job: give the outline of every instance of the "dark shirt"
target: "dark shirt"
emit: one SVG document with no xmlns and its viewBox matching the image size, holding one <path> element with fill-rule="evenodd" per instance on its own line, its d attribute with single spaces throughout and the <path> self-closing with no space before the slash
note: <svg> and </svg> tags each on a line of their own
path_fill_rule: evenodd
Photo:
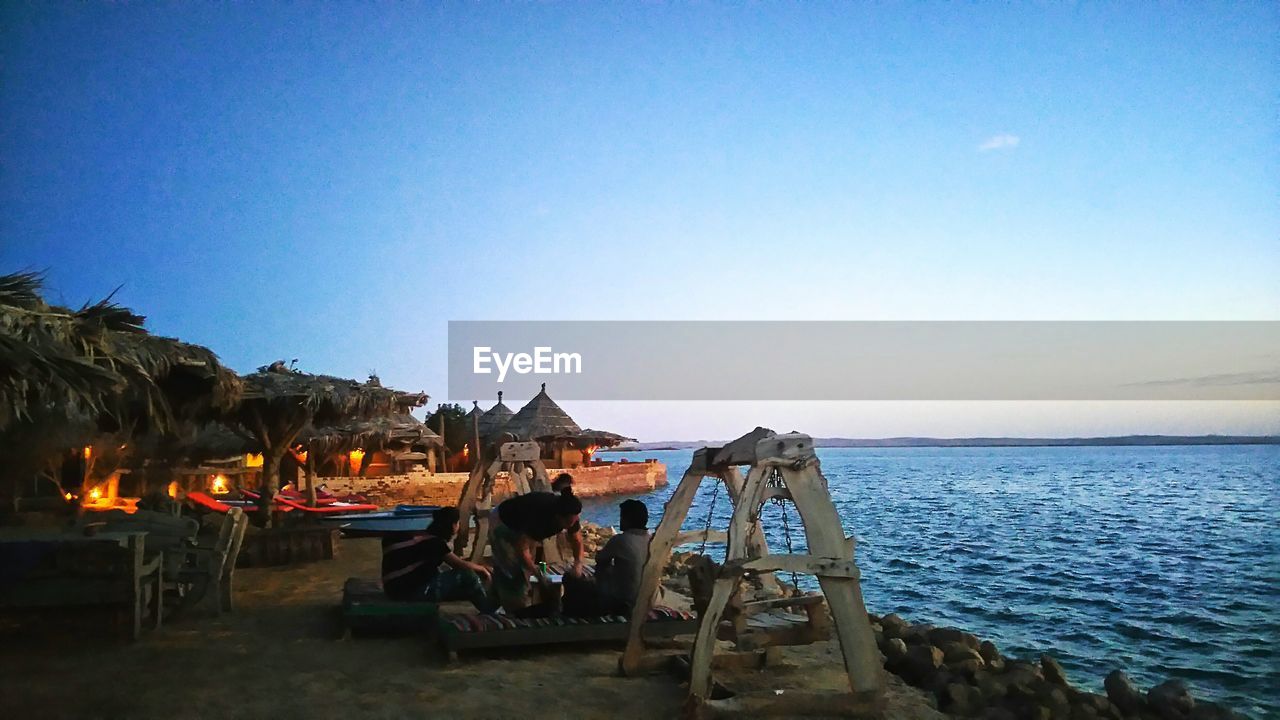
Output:
<svg viewBox="0 0 1280 720">
<path fill-rule="evenodd" d="M 646 529 L 627 531 L 614 535 L 596 555 L 596 578 L 602 601 L 623 606 L 629 610 L 634 604 L 640 587 L 643 570 L 648 556 L 650 536 Z"/>
<path fill-rule="evenodd" d="M 555 536 L 563 530 L 556 515 L 557 494 L 542 492 L 532 492 L 527 494 L 513 497 L 501 503 L 498 507 L 498 516 L 503 524 L 517 532 L 539 541 Z M 571 534 L 580 531 L 580 521 L 576 523 L 566 531 Z"/>
<path fill-rule="evenodd" d="M 443 560 L 452 551 L 449 543 L 443 538 L 427 534 L 398 533 L 382 536 L 382 582 L 384 591 L 389 598 L 400 600 L 420 599 L 428 584 L 434 579 Z"/>
</svg>

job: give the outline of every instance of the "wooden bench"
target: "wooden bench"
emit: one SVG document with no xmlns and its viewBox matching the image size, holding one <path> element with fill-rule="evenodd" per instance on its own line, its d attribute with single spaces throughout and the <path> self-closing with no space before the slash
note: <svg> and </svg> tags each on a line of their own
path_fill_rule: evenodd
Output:
<svg viewBox="0 0 1280 720">
<path fill-rule="evenodd" d="M 452 615 L 442 614 L 439 623 L 439 641 L 449 660 L 455 660 L 459 650 L 573 643 L 626 641 L 629 629 L 628 618 L 620 615 L 595 618 L 568 618 L 518 619 L 503 615 Z M 644 638 L 654 640 L 695 633 L 698 628 L 698 621 L 692 613 L 657 606 L 652 610 L 643 628 Z"/>
<path fill-rule="evenodd" d="M 377 580 L 357 578 L 350 578 L 344 583 L 342 606 L 344 632 L 346 636 L 363 633 L 408 635 L 434 631 L 439 617 L 439 608 L 435 603 L 398 601 L 388 598 Z"/>
<path fill-rule="evenodd" d="M 149 601 L 156 629 L 160 627 L 163 611 L 163 562 L 158 553 L 149 558 L 145 554 L 145 534 L 132 533 L 122 542 L 108 538 L 84 538 L 5 543 L 5 563 L 21 562 L 23 566 L 0 585 L 0 608 L 26 609 L 104 605 L 115 606 L 132 642 L 141 636 L 143 618 Z"/>
</svg>

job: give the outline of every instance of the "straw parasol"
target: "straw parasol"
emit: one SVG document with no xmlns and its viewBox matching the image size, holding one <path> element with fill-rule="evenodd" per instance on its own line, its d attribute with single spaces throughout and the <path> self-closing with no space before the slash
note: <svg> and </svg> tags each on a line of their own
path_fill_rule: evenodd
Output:
<svg viewBox="0 0 1280 720">
<path fill-rule="evenodd" d="M 32 423 L 39 415 L 89 416 L 106 429 L 168 430 L 180 421 L 231 408 L 241 388 L 235 374 L 221 365 L 216 355 L 207 348 L 147 333 L 144 317 L 107 299 L 75 310 L 48 304 L 40 296 L 42 277 L 35 272 L 0 276 L 0 430 L 18 423 Z"/>
<path fill-rule="evenodd" d="M 586 429 L 574 433 L 570 432 L 539 436 L 535 439 L 542 441 L 562 441 L 579 448 L 596 447 L 613 447 L 626 442 L 637 442 L 636 439 L 607 431 L 590 429 Z"/>
<path fill-rule="evenodd" d="M 276 490 L 280 460 L 307 426 L 323 427 L 386 416 L 425 404 L 428 398 L 424 393 L 406 393 L 383 387 L 375 376 L 364 383 L 330 376 L 309 374 L 287 368 L 283 361 L 277 361 L 243 378 L 244 389 L 240 400 L 228 417 L 254 436 L 263 446 L 262 504 L 264 522 L 269 522 L 270 502 Z"/>
<path fill-rule="evenodd" d="M 502 430 L 524 440 L 557 435 L 581 433 L 581 429 L 571 417 L 550 398 L 543 383 L 540 392 L 515 414 Z"/>
</svg>

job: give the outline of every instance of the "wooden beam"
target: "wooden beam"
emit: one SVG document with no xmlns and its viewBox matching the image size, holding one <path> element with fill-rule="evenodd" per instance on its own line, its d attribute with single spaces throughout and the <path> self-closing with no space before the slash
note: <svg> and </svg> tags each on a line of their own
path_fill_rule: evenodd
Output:
<svg viewBox="0 0 1280 720">
<path fill-rule="evenodd" d="M 759 558 L 724 563 L 720 571 L 721 576 L 734 576 L 749 572 L 761 573 L 768 572 L 782 572 L 859 579 L 860 573 L 854 562 L 849 559 L 830 557 L 820 557 L 809 555 L 769 555 Z"/>
<path fill-rule="evenodd" d="M 530 462 L 540 459 L 540 451 L 537 442 L 511 442 L 502 444 L 499 450 L 499 459 L 505 462 Z"/>
</svg>

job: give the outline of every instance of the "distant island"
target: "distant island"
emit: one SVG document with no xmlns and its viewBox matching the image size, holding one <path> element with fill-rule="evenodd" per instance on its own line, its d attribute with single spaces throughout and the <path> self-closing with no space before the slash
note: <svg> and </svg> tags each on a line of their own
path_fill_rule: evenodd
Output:
<svg viewBox="0 0 1280 720">
<path fill-rule="evenodd" d="M 998 437 L 952 438 L 902 437 L 871 439 L 841 438 L 814 438 L 815 446 L 820 448 L 977 447 L 1130 446 L 1227 445 L 1280 445 L 1280 436 L 1239 436 L 1217 435 L 1180 436 L 1168 435 L 1128 435 L 1124 436 L 1077 438 L 1032 438 Z M 720 446 L 728 441 L 672 441 L 622 444 L 609 450 L 613 452 L 633 452 L 694 449 L 709 446 Z"/>
</svg>

